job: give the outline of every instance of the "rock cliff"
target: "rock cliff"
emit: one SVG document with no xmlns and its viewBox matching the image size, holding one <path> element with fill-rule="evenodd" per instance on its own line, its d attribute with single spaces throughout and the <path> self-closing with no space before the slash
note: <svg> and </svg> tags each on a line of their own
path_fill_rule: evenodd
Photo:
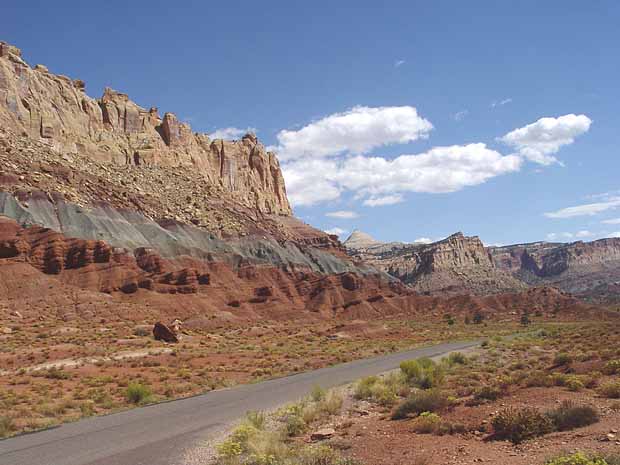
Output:
<svg viewBox="0 0 620 465">
<path fill-rule="evenodd" d="M 611 302 L 620 302 L 619 283 L 620 285 L 620 238 L 608 238 L 590 242 L 558 243 L 541 242 L 489 248 L 489 252 L 497 267 L 513 274 L 529 284 L 537 285 L 541 284 L 552 285 L 569 292 L 598 301 Z"/>
<path fill-rule="evenodd" d="M 459 232 L 443 240 L 429 244 L 381 243 L 367 235 L 358 231 L 345 241 L 344 245 L 352 256 L 392 275 L 421 292 L 459 294 L 471 292 L 478 294 L 484 294 L 523 289 L 527 286 L 514 278 L 509 274 L 497 268 L 478 237 L 467 237 Z"/>
<path fill-rule="evenodd" d="M 50 73 L 44 65 L 30 66 L 22 59 L 20 49 L 0 41 L 0 124 L 4 127 L 44 143 L 56 152 L 68 156 L 84 155 L 95 161 L 116 165 L 149 167 L 158 166 L 191 168 L 200 175 L 202 183 L 227 190 L 238 203 L 262 213 L 285 215 L 291 214 L 281 170 L 275 154 L 267 151 L 254 134 L 247 134 L 239 141 L 212 140 L 205 134 L 194 133 L 188 123 L 182 122 L 172 113 L 165 113 L 162 118 L 156 108 L 142 108 L 124 94 L 106 87 L 101 98 L 95 100 L 86 94 L 84 81 Z"/>
</svg>

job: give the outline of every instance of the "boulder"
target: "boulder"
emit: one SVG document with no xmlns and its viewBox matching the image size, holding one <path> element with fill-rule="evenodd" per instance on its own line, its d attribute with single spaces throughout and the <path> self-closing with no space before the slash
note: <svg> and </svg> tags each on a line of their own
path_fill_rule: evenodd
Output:
<svg viewBox="0 0 620 465">
<path fill-rule="evenodd" d="M 335 435 L 335 430 L 332 428 L 323 428 L 316 431 L 311 434 L 311 440 L 316 441 L 320 441 L 324 440 L 329 439 Z"/>
<path fill-rule="evenodd" d="M 156 340 L 163 340 L 164 342 L 175 343 L 179 342 L 177 335 L 167 326 L 160 322 L 156 322 L 153 328 L 153 335 Z"/>
</svg>

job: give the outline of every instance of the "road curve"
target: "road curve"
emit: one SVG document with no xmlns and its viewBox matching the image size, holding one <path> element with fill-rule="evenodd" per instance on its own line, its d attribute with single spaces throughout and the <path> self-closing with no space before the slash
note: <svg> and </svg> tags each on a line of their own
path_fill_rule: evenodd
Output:
<svg viewBox="0 0 620 465">
<path fill-rule="evenodd" d="M 0 441 L 0 464 L 5 465 L 180 465 L 185 450 L 244 415 L 249 410 L 267 410 L 303 397 L 316 385 L 327 388 L 351 382 L 362 377 L 380 373 L 396 368 L 402 361 L 414 358 L 439 356 L 455 350 L 463 350 L 478 345 L 479 341 L 445 343 L 388 355 L 355 361 L 304 373 L 254 384 L 249 384 L 170 402 L 157 404 L 105 416 L 89 418 L 36 433 L 23 435 Z"/>
</svg>

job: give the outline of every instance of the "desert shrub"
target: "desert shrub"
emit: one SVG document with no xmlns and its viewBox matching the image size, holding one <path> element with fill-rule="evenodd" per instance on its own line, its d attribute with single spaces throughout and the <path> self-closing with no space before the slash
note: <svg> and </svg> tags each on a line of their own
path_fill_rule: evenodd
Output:
<svg viewBox="0 0 620 465">
<path fill-rule="evenodd" d="M 493 401 L 498 399 L 502 394 L 501 389 L 495 386 L 484 386 L 474 391 L 474 399 L 478 401 L 489 400 Z"/>
<path fill-rule="evenodd" d="M 248 411 L 246 414 L 246 420 L 255 428 L 259 430 L 263 429 L 265 425 L 266 417 L 265 413 L 261 411 Z"/>
<path fill-rule="evenodd" d="M 610 465 L 605 459 L 596 457 L 590 457 L 580 452 L 570 455 L 565 455 L 546 461 L 544 465 Z"/>
<path fill-rule="evenodd" d="M 422 434 L 431 434 L 439 432 L 442 423 L 442 419 L 438 414 L 430 412 L 422 412 L 412 423 L 412 428 L 414 432 Z"/>
<path fill-rule="evenodd" d="M 620 382 L 616 381 L 612 381 L 604 384 L 599 387 L 598 391 L 600 395 L 607 398 L 618 399 L 620 398 Z"/>
<path fill-rule="evenodd" d="M 443 381 L 444 375 L 443 368 L 428 358 L 421 358 L 421 359 L 402 362 L 400 366 L 401 371 L 410 385 L 423 389 L 428 389 L 439 386 Z"/>
<path fill-rule="evenodd" d="M 324 389 L 317 385 L 315 386 L 314 386 L 310 394 L 310 398 L 315 402 L 318 402 L 325 398 L 326 393 Z"/>
<path fill-rule="evenodd" d="M 325 416 L 334 415 L 340 412 L 343 402 L 343 398 L 341 394 L 334 391 L 330 391 L 321 401 L 316 404 L 320 413 Z"/>
<path fill-rule="evenodd" d="M 570 376 L 566 378 L 565 384 L 566 388 L 571 391 L 576 392 L 582 390 L 584 387 L 584 385 L 580 378 L 579 378 L 575 376 Z"/>
<path fill-rule="evenodd" d="M 14 426 L 13 421 L 10 417 L 4 416 L 0 416 L 0 438 L 8 436 L 14 430 Z"/>
<path fill-rule="evenodd" d="M 561 431 L 565 431 L 589 425 L 599 421 L 599 416 L 597 411 L 594 407 L 585 405 L 581 406 L 578 406 L 569 401 L 564 401 L 560 406 L 555 409 L 550 411 L 546 414 L 552 422 L 556 430 Z"/>
<path fill-rule="evenodd" d="M 569 354 L 561 352 L 554 357 L 554 362 L 553 360 L 554 365 L 559 366 L 564 366 L 568 365 L 572 362 L 572 358 Z"/>
<path fill-rule="evenodd" d="M 359 399 L 369 400 L 384 406 L 391 406 L 395 404 L 397 400 L 397 394 L 403 391 L 404 383 L 401 375 L 391 375 L 382 378 L 371 376 L 360 380 L 356 386 L 354 396 Z"/>
<path fill-rule="evenodd" d="M 365 400 L 372 398 L 372 388 L 380 379 L 376 376 L 367 376 L 369 377 L 362 378 L 357 384 L 355 388 L 354 397 L 358 399 Z"/>
<path fill-rule="evenodd" d="M 295 404 L 285 409 L 284 415 L 281 418 L 284 424 L 284 430 L 287 436 L 293 437 L 301 434 L 307 430 L 307 424 L 303 417 L 304 406 L 300 404 Z"/>
<path fill-rule="evenodd" d="M 612 375 L 620 373 L 620 360 L 611 360 L 607 362 L 606 361 L 605 367 L 604 365 L 603 371 L 605 374 Z"/>
<path fill-rule="evenodd" d="M 130 383 L 126 390 L 125 394 L 127 401 L 131 403 L 138 404 L 147 402 L 150 398 L 152 394 L 151 390 L 149 387 L 139 383 Z"/>
<path fill-rule="evenodd" d="M 445 359 L 450 366 L 457 365 L 464 365 L 468 362 L 467 358 L 463 353 L 459 352 L 453 352 Z"/>
<path fill-rule="evenodd" d="M 446 407 L 449 403 L 447 398 L 441 391 L 434 389 L 428 390 L 418 391 L 412 394 L 400 404 L 397 407 L 392 414 L 392 419 L 396 420 L 405 418 L 410 414 L 420 414 L 423 412 L 436 412 Z"/>
<path fill-rule="evenodd" d="M 532 438 L 544 435 L 553 431 L 553 423 L 547 416 L 532 408 L 524 408 L 520 409 L 514 408 L 508 408 L 501 411 L 492 419 L 493 432 L 493 439 L 508 440 L 516 444 Z"/>
</svg>

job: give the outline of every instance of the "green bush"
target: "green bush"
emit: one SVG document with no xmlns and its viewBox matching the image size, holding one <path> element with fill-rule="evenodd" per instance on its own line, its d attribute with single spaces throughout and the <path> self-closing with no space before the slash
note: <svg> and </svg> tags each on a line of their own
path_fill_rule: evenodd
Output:
<svg viewBox="0 0 620 465">
<path fill-rule="evenodd" d="M 438 414 L 430 412 L 422 412 L 412 423 L 412 428 L 414 432 L 421 434 L 431 434 L 439 432 L 442 423 L 442 419 Z"/>
<path fill-rule="evenodd" d="M 501 397 L 502 393 L 501 389 L 495 386 L 484 386 L 474 391 L 474 399 L 478 401 L 487 400 L 494 401 Z"/>
<path fill-rule="evenodd" d="M 566 379 L 565 386 L 566 386 L 568 390 L 575 392 L 582 390 L 584 387 L 584 385 L 580 378 L 573 376 L 571 376 Z"/>
<path fill-rule="evenodd" d="M 609 360 L 605 365 L 603 369 L 604 374 L 612 375 L 620 373 L 620 360 Z"/>
<path fill-rule="evenodd" d="M 597 411 L 594 407 L 585 405 L 583 406 L 578 406 L 570 401 L 565 401 L 557 408 L 546 413 L 553 424 L 555 429 L 559 431 L 565 431 L 590 425 L 599 421 L 599 416 Z"/>
<path fill-rule="evenodd" d="M 493 433 L 493 439 L 508 440 L 517 444 L 529 439 L 547 434 L 553 431 L 553 423 L 547 416 L 532 408 L 526 408 L 518 409 L 510 407 L 501 411 L 492 419 Z"/>
<path fill-rule="evenodd" d="M 444 378 L 443 368 L 428 358 L 420 358 L 422 359 L 405 361 L 400 364 L 400 368 L 408 383 L 421 389 L 428 389 L 440 386 Z"/>
<path fill-rule="evenodd" d="M 463 353 L 459 352 L 453 352 L 446 358 L 447 362 L 450 366 L 457 365 L 466 365 L 468 362 L 467 358 Z"/>
<path fill-rule="evenodd" d="M 599 387 L 598 391 L 600 395 L 607 398 L 618 399 L 620 398 L 620 382 L 616 381 L 612 381 L 604 384 Z"/>
<path fill-rule="evenodd" d="M 380 380 L 377 376 L 367 376 L 369 377 L 362 378 L 357 384 L 355 388 L 354 397 L 358 399 L 364 400 L 368 400 L 372 398 L 373 391 L 372 390 L 373 386 Z"/>
<path fill-rule="evenodd" d="M 126 391 L 126 398 L 128 402 L 136 404 L 144 403 L 148 401 L 151 397 L 152 393 L 149 387 L 139 383 L 130 383 Z"/>
<path fill-rule="evenodd" d="M 324 389 L 317 385 L 315 386 L 314 386 L 310 394 L 310 398 L 315 402 L 319 402 L 325 398 L 326 393 Z"/>
<path fill-rule="evenodd" d="M 441 391 L 434 389 L 429 390 L 424 390 L 416 392 L 411 395 L 396 408 L 392 414 L 391 418 L 395 420 L 406 418 L 409 414 L 420 414 L 424 412 L 436 412 L 448 406 L 449 402 L 446 396 Z"/>
<path fill-rule="evenodd" d="M 554 365 L 559 366 L 564 366 L 568 365 L 572 362 L 572 358 L 569 354 L 565 353 L 557 353 L 554 359 Z"/>
<path fill-rule="evenodd" d="M 248 411 L 246 415 L 247 421 L 255 428 L 259 430 L 264 429 L 266 418 L 265 412 L 260 411 Z"/>
<path fill-rule="evenodd" d="M 584 454 L 580 452 L 570 455 L 566 455 L 555 458 L 545 462 L 545 465 L 610 465 L 604 458 L 589 457 Z"/>
<path fill-rule="evenodd" d="M 390 406 L 395 404 L 397 400 L 397 393 L 396 391 L 401 389 L 402 385 L 398 377 L 392 376 L 388 376 L 384 378 L 380 378 L 375 376 L 370 376 L 359 381 L 355 388 L 354 397 L 358 399 L 368 400 L 384 406 Z"/>
</svg>

